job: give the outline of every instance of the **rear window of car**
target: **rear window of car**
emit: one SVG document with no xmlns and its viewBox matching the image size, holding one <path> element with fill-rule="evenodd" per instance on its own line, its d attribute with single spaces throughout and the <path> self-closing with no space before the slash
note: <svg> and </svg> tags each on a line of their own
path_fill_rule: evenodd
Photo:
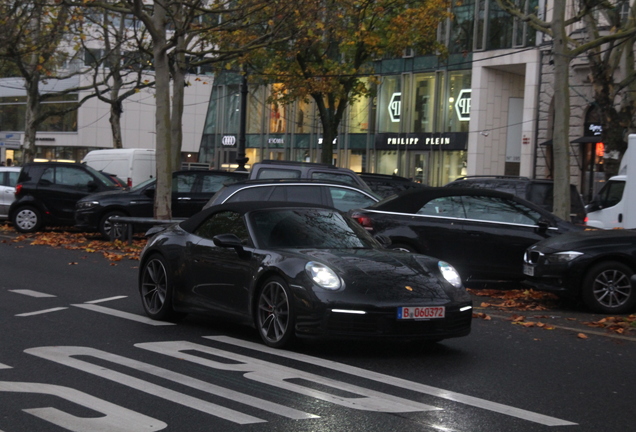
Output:
<svg viewBox="0 0 636 432">
<path fill-rule="evenodd" d="M 226 184 L 235 183 L 244 179 L 240 177 L 236 176 L 228 175 L 204 175 L 201 188 L 201 191 L 205 193 L 215 193 L 219 190 Z"/>
<path fill-rule="evenodd" d="M 349 175 L 345 174 L 341 174 L 333 172 L 327 172 L 315 171 L 311 173 L 311 179 L 323 180 L 336 181 L 356 186 L 359 184 L 356 179 Z"/>
<path fill-rule="evenodd" d="M 274 186 L 264 186 L 262 187 L 248 187 L 240 190 L 235 193 L 228 198 L 225 202 L 234 202 L 257 201 L 268 200 Z"/>
<path fill-rule="evenodd" d="M 271 201 L 281 201 L 300 202 L 314 204 L 323 204 L 321 189 L 319 186 L 293 186 L 276 186 L 273 191 L 269 199 Z"/>
<path fill-rule="evenodd" d="M 301 177 L 301 170 L 285 169 L 261 168 L 257 173 L 256 179 L 279 179 L 286 178 L 297 179 Z"/>
</svg>

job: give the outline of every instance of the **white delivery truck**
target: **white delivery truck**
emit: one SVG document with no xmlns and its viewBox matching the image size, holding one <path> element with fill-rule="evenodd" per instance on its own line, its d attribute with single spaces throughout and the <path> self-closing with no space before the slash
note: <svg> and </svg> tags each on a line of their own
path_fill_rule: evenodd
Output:
<svg viewBox="0 0 636 432">
<path fill-rule="evenodd" d="M 156 169 L 156 155 L 154 149 L 129 148 L 127 149 L 112 149 L 94 150 L 87 153 L 82 162 L 95 169 L 102 172 L 115 175 L 126 182 L 129 187 L 134 186 L 150 178 L 155 177 Z"/>
<path fill-rule="evenodd" d="M 605 229 L 624 228 L 636 228 L 636 134 L 631 134 L 628 139 L 628 146 L 620 165 L 619 175 L 611 177 L 587 207 L 588 226 Z"/>
</svg>

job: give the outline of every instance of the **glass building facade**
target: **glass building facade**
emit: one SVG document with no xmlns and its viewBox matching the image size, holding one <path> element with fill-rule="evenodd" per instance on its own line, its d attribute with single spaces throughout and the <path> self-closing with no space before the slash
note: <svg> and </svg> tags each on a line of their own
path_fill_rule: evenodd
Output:
<svg viewBox="0 0 636 432">
<path fill-rule="evenodd" d="M 360 172 L 402 175 L 431 186 L 439 186 L 466 174 L 467 147 L 470 130 L 471 86 L 473 71 L 473 52 L 497 49 L 507 49 L 534 44 L 533 32 L 528 31 L 527 24 L 513 19 L 498 8 L 495 0 L 464 0 L 452 2 L 453 17 L 439 27 L 439 37 L 449 48 L 449 56 L 443 60 L 435 56 L 406 55 L 402 58 L 386 59 L 376 63 L 376 72 L 380 80 L 373 97 L 359 99 L 352 102 L 342 123 L 334 146 L 333 163 Z M 315 162 L 321 160 L 321 123 L 312 100 L 300 101 L 285 105 L 268 102 L 282 90 L 274 83 L 260 86 L 250 85 L 247 98 L 246 153 L 248 164 L 268 159 Z M 230 169 L 237 159 L 241 92 L 240 75 L 228 73 L 216 76 L 198 160 L 220 169 Z M 523 7 L 536 8 L 538 0 L 520 0 Z"/>
</svg>

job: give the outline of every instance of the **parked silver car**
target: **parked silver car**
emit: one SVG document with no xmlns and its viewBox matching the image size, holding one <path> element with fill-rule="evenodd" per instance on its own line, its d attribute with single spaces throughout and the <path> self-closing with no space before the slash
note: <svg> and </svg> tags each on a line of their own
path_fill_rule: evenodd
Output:
<svg viewBox="0 0 636 432">
<path fill-rule="evenodd" d="M 22 167 L 7 166 L 0 166 L 0 220 L 7 219 L 10 205 L 15 199 L 15 189 L 21 168 Z"/>
</svg>

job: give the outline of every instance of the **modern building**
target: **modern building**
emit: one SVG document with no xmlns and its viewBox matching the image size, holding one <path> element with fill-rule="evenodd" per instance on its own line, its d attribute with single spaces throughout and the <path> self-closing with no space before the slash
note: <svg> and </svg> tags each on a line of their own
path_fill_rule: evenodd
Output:
<svg viewBox="0 0 636 432">
<path fill-rule="evenodd" d="M 87 152 L 94 149 L 113 148 L 111 127 L 109 121 L 110 105 L 93 98 L 86 102 L 78 109 L 61 116 L 50 117 L 38 131 L 36 137 L 36 158 L 52 160 L 71 160 L 80 161 Z M 24 118 L 26 106 L 26 92 L 22 78 L 0 78 L 0 161 L 6 161 L 10 159 L 18 162 L 22 160 L 20 147 L 24 139 Z M 189 86 L 185 88 L 186 103 L 184 107 L 182 161 L 187 162 L 196 162 L 214 78 L 210 75 L 193 76 L 189 81 Z M 124 146 L 128 148 L 155 148 L 155 105 L 154 90 L 144 89 L 124 101 L 121 120 L 122 134 Z M 62 91 L 86 86 L 90 77 L 78 75 L 70 79 L 62 80 L 50 80 L 40 86 L 42 93 Z M 76 104 L 87 95 L 88 91 L 79 91 L 44 103 L 44 110 L 48 104 L 62 105 Z"/>
</svg>

